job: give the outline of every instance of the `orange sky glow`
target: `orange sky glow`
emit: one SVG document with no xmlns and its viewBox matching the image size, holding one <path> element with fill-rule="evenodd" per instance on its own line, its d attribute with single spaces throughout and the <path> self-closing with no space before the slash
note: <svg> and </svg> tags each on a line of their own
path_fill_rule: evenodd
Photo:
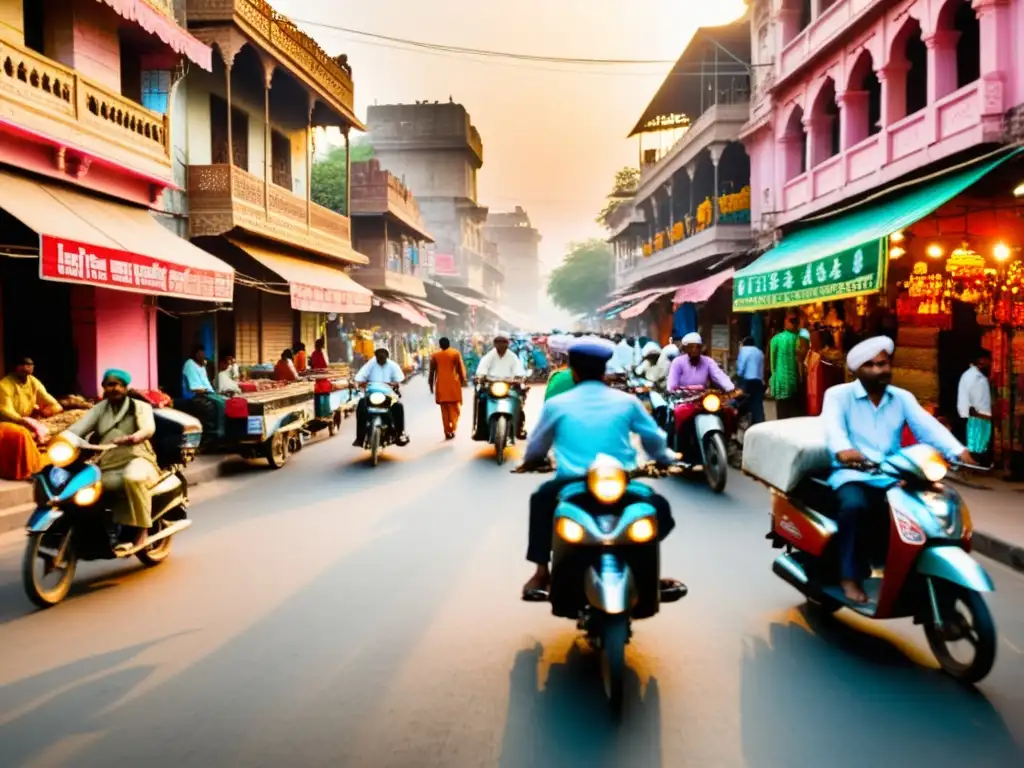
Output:
<svg viewBox="0 0 1024 768">
<path fill-rule="evenodd" d="M 277 10 L 297 20 L 331 55 L 347 52 L 354 71 L 357 113 L 364 118 L 369 104 L 454 99 L 467 107 L 484 140 L 485 161 L 479 177 L 480 202 L 498 211 L 522 205 L 544 237 L 542 255 L 544 271 L 559 265 L 568 242 L 604 234 L 594 219 L 617 169 L 637 162 L 637 143 L 625 137 L 667 73 L 671 64 L 592 66 L 495 60 L 406 50 L 300 21 L 305 20 L 432 43 L 560 57 L 675 61 L 697 27 L 728 23 L 743 14 L 743 0 L 520 0 L 514 4 L 492 0 L 380 0 L 370 3 L 347 0 L 271 0 Z"/>
</svg>

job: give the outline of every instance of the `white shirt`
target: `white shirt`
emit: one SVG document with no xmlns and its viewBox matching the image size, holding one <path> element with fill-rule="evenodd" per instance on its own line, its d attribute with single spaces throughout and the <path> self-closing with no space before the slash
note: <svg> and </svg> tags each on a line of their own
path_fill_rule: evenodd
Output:
<svg viewBox="0 0 1024 768">
<path fill-rule="evenodd" d="M 617 344 L 612 358 L 616 365 L 624 370 L 630 370 L 634 367 L 636 359 L 636 348 L 627 344 L 624 339 Z"/>
<path fill-rule="evenodd" d="M 476 371 L 476 376 L 493 379 L 511 379 L 527 375 L 518 355 L 508 349 L 503 357 L 499 355 L 496 349 L 492 349 L 481 359 Z"/>
<path fill-rule="evenodd" d="M 238 382 L 238 373 L 237 366 L 232 366 L 218 373 L 215 384 L 217 393 L 222 394 L 236 394 L 241 392 Z"/>
<path fill-rule="evenodd" d="M 976 366 L 972 365 L 964 373 L 960 379 L 958 388 L 957 409 L 960 416 L 965 419 L 969 418 L 972 406 L 977 413 L 988 416 L 992 415 L 991 392 L 989 380 Z"/>
<path fill-rule="evenodd" d="M 365 364 L 356 375 L 355 380 L 359 383 L 402 383 L 405 379 L 404 373 L 399 365 L 392 360 L 388 360 L 381 366 L 375 358 Z"/>
</svg>

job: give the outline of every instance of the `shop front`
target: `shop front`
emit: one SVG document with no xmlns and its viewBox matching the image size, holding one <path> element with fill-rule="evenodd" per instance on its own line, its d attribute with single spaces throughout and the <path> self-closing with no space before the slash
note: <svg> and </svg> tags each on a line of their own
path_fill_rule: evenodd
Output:
<svg viewBox="0 0 1024 768">
<path fill-rule="evenodd" d="M 1023 287 L 1016 284 L 1022 235 L 1019 215 L 1024 208 L 1011 192 L 1024 172 L 1020 149 L 994 153 L 920 181 L 905 183 L 900 191 L 881 195 L 839 213 L 819 217 L 802 229 L 784 236 L 781 243 L 735 276 L 732 307 L 736 312 L 757 313 L 771 330 L 780 330 L 786 311 L 799 310 L 802 325 L 811 332 L 811 350 L 832 366 L 829 381 L 812 386 L 807 409 L 816 414 L 827 385 L 845 379 L 844 356 L 851 346 L 865 337 L 882 334 L 895 338 L 894 384 L 910 390 L 922 403 L 957 430 L 961 427 L 955 399 L 960 377 L 971 364 L 980 345 L 990 350 L 995 358 L 993 380 L 1002 409 L 1009 409 L 1015 393 L 1009 371 L 1023 369 L 1008 349 L 1015 332 L 1011 305 Z M 1008 449 L 1015 427 L 1007 418 L 1000 432 Z"/>
<path fill-rule="evenodd" d="M 0 170 L 0 238 L 5 256 L 22 257 L 0 259 L 0 283 L 2 287 L 2 332 L 5 369 L 18 356 L 32 356 L 40 376 L 55 392 L 74 392 L 90 397 L 97 397 L 101 371 L 114 366 L 130 371 L 139 390 L 159 388 L 157 344 L 157 298 L 184 299 L 196 305 L 229 304 L 233 299 L 234 271 L 226 263 L 169 232 L 147 211 L 58 183 Z"/>
</svg>

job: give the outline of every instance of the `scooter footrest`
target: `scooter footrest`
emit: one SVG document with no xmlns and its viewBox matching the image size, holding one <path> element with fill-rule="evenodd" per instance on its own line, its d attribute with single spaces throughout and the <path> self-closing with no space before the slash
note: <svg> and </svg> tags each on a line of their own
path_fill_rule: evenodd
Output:
<svg viewBox="0 0 1024 768">
<path fill-rule="evenodd" d="M 661 587 L 660 592 L 660 603 L 670 603 L 678 601 L 687 596 L 688 592 L 688 588 L 681 582 L 671 586 L 666 585 Z"/>
<path fill-rule="evenodd" d="M 533 589 L 522 592 L 522 600 L 525 602 L 549 602 L 550 596 L 548 591 L 539 589 Z"/>
</svg>

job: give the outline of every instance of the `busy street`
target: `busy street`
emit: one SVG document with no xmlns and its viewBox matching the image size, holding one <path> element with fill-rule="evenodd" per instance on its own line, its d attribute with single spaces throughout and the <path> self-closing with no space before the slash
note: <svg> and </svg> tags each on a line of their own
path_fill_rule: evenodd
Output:
<svg viewBox="0 0 1024 768">
<path fill-rule="evenodd" d="M 36 612 L 23 595 L 19 572 L 25 534 L 14 532 L 0 539 L 0 752 L 6 765 L 153 765 L 524 766 L 998 766 L 1019 765 L 1024 750 L 1024 576 L 984 559 L 998 590 L 988 597 L 1000 632 L 996 666 L 975 691 L 939 673 L 921 631 L 908 620 L 872 624 L 845 610 L 825 621 L 804 610 L 802 597 L 770 572 L 773 551 L 766 540 L 768 492 L 734 471 L 723 496 L 714 495 L 698 481 L 676 478 L 653 481 L 670 501 L 680 524 L 662 547 L 663 573 L 683 579 L 691 594 L 637 625 L 627 657 L 628 672 L 623 722 L 610 728 L 596 659 L 571 624 L 550 616 L 549 606 L 521 603 L 518 590 L 532 568 L 524 559 L 528 495 L 539 480 L 496 466 L 492 447 L 470 441 L 466 422 L 454 442 L 444 442 L 436 408 L 421 377 L 407 384 L 410 445 L 386 450 L 378 467 L 369 467 L 366 452 L 350 446 L 351 419 L 336 439 L 316 439 L 277 474 L 254 462 L 233 465 L 233 475 L 193 489 L 192 528 L 177 538 L 169 561 L 150 571 L 132 561 L 84 565 L 66 602 L 48 611 Z M 535 423 L 542 393 L 534 389 L 526 408 Z"/>
</svg>

